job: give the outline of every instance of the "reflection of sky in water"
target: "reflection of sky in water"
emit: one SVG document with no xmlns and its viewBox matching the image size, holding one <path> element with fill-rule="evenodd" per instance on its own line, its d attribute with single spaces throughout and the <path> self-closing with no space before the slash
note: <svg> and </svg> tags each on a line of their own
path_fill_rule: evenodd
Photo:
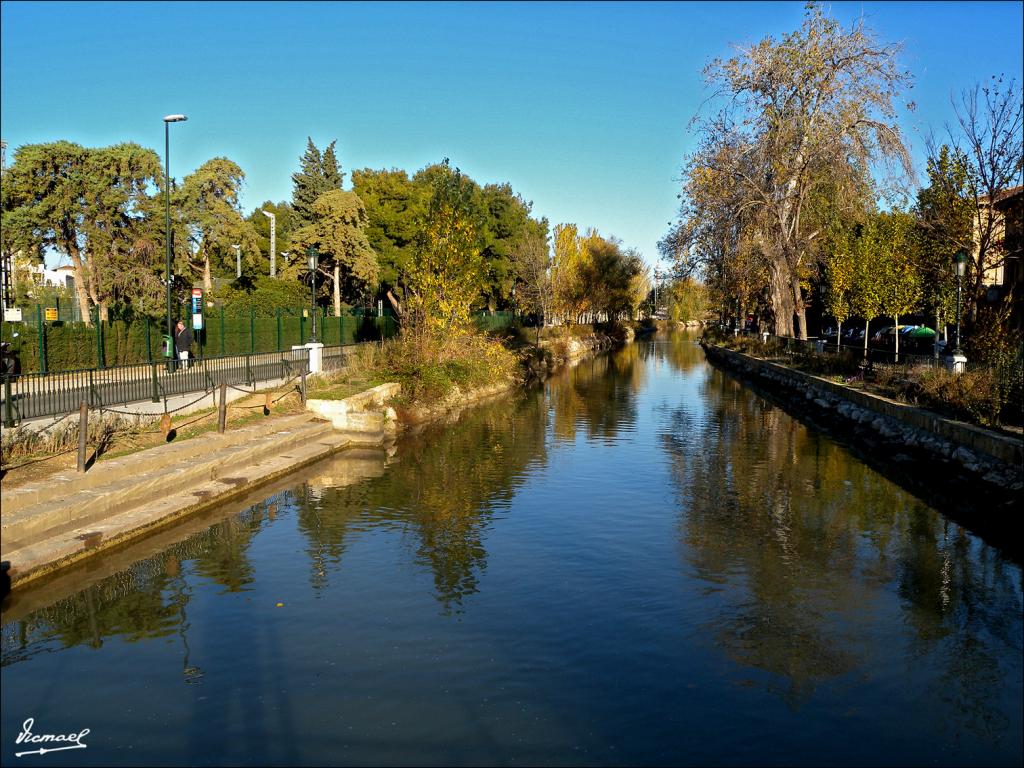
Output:
<svg viewBox="0 0 1024 768">
<path fill-rule="evenodd" d="M 431 428 L 402 442 L 394 458 L 371 452 L 321 464 L 208 520 L 195 520 L 17 596 L 3 616 L 3 743 L 5 763 L 25 716 L 50 733 L 90 727 L 89 749 L 44 757 L 50 765 L 86 763 L 449 764 L 516 762 L 555 764 L 776 763 L 1021 763 L 1021 570 L 858 461 L 707 365 L 691 338 L 676 335 L 585 362 L 534 391 L 467 412 L 456 427 Z"/>
</svg>

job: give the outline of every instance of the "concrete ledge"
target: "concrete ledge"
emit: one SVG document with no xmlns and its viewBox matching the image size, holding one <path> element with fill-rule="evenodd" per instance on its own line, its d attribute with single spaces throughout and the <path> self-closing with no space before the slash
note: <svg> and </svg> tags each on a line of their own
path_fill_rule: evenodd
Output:
<svg viewBox="0 0 1024 768">
<path fill-rule="evenodd" d="M 34 580 L 28 590 L 17 589 L 5 602 L 3 617 L 5 623 L 25 617 L 129 567 L 140 560 L 162 553 L 170 546 L 186 539 L 274 495 L 303 483 L 322 489 L 343 487 L 383 475 L 391 461 L 394 450 L 386 451 L 379 448 L 370 450 L 347 447 L 337 453 L 262 484 L 249 486 L 247 491 L 226 501 L 178 518 L 165 525 L 160 525 L 145 531 L 144 535 L 120 542 L 104 550 L 102 557 L 81 560 Z M 268 513 L 271 521 L 277 513 L 276 507 L 271 506 Z"/>
<path fill-rule="evenodd" d="M 307 400 L 306 407 L 308 411 L 330 422 L 335 429 L 356 437 L 362 435 L 365 441 L 381 443 L 385 433 L 394 431 L 394 411 L 385 406 L 386 402 L 400 393 L 401 385 L 397 383 L 386 383 L 341 400 L 329 400 L 313 399 Z"/>
<path fill-rule="evenodd" d="M 400 418 L 404 426 L 418 426 L 426 423 L 444 418 L 456 420 L 464 409 L 505 393 L 512 389 L 516 388 L 519 382 L 514 379 L 464 392 L 457 387 L 442 400 L 429 405 L 423 404 L 403 409 Z"/>
<path fill-rule="evenodd" d="M 65 499 L 81 490 L 108 485 L 122 478 L 151 474 L 163 468 L 178 466 L 195 455 L 195 447 L 186 440 L 157 446 L 140 452 L 114 458 L 105 458 L 86 473 L 67 470 L 50 476 L 45 481 L 3 491 L 3 521 L 31 505 L 54 499 Z M 218 450 L 258 439 L 268 434 L 299 428 L 310 423 L 310 416 L 302 414 L 295 416 L 278 417 L 232 429 L 215 437 Z"/>
<path fill-rule="evenodd" d="M 65 473 L 35 488 L 17 489 L 5 495 L 3 520 L 3 559 L 12 561 L 11 582 L 20 583 L 50 573 L 105 549 L 136 538 L 187 515 L 216 506 L 343 449 L 370 448 L 387 450 L 396 430 L 395 413 L 383 404 L 401 390 L 399 384 L 385 384 L 341 401 L 310 401 L 310 413 L 243 427 L 212 438 L 201 447 L 193 441 L 165 445 L 98 465 L 87 474 Z M 357 467 L 352 469 L 355 477 L 365 471 Z"/>
</svg>

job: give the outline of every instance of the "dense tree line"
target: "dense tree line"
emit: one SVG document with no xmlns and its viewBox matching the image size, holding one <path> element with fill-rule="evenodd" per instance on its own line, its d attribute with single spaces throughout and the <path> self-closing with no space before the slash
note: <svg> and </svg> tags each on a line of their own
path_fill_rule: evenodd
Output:
<svg viewBox="0 0 1024 768">
<path fill-rule="evenodd" d="M 465 321 L 471 310 L 519 309 L 568 323 L 596 316 L 633 314 L 647 292 L 646 271 L 639 254 L 592 230 L 579 237 L 575 225 L 560 225 L 551 244 L 548 221 L 533 215 L 532 206 L 506 184 L 479 184 L 443 159 L 412 174 L 400 169 L 353 170 L 348 191 L 334 141 L 321 151 L 310 138 L 292 179 L 291 201 L 266 201 L 244 216 L 239 203 L 245 172 L 227 157 L 212 158 L 181 180 L 170 179 L 171 236 L 174 293 L 180 303 L 196 285 L 217 303 L 292 307 L 308 302 L 311 280 L 305 253 L 312 247 L 318 252 L 317 299 L 340 316 L 344 304 L 386 302 L 404 324 L 438 325 L 437 333 Z M 95 149 L 61 141 L 19 147 L 3 179 L 3 248 L 10 253 L 40 259 L 45 251 L 56 251 L 72 262 L 79 316 L 89 318 L 96 307 L 100 317 L 163 314 L 165 265 L 164 182 L 159 155 L 134 143 Z M 276 280 L 269 277 L 271 214 L 275 228 Z"/>
</svg>

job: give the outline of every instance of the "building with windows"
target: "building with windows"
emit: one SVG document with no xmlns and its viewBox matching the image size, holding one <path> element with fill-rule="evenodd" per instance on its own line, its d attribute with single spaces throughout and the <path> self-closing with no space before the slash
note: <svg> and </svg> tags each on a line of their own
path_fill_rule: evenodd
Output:
<svg viewBox="0 0 1024 768">
<path fill-rule="evenodd" d="M 1024 330 L 1024 255 L 1024 185 L 1019 185 L 997 193 L 993 203 L 987 195 L 979 200 L 980 210 L 975 222 L 975 263 L 977 263 L 980 237 L 980 227 L 987 224 L 989 216 L 993 217 L 993 224 L 982 282 L 986 289 L 984 300 L 992 304 L 1007 300 L 1014 301 L 1011 324 L 1016 331 Z"/>
</svg>

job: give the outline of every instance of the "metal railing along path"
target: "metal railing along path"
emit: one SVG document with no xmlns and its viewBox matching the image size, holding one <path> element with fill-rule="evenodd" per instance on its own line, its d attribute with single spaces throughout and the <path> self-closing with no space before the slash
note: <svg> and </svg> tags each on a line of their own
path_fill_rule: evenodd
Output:
<svg viewBox="0 0 1024 768">
<path fill-rule="evenodd" d="M 4 427 L 10 427 L 23 420 L 67 414 L 77 410 L 83 401 L 91 407 L 111 406 L 145 401 L 166 403 L 169 397 L 210 390 L 221 384 L 253 386 L 258 382 L 290 378 L 309 371 L 309 352 L 306 348 L 286 351 L 218 357 L 194 358 L 186 362 L 173 360 L 152 363 L 63 372 L 52 374 L 29 373 L 2 377 L 2 400 L 0 406 Z"/>
<path fill-rule="evenodd" d="M 768 335 L 767 343 L 776 347 L 785 354 L 791 355 L 795 354 L 814 355 L 822 354 L 829 355 L 843 354 L 865 359 L 865 353 L 863 342 L 854 345 L 844 344 L 837 346 L 835 342 L 816 339 L 805 340 L 792 337 Z M 905 352 L 902 348 L 897 355 L 895 349 L 868 345 L 866 353 L 866 360 L 872 364 L 893 365 L 908 367 L 943 367 L 945 363 L 942 356 L 937 357 L 933 354 L 921 354 L 919 347 L 911 347 Z"/>
</svg>

